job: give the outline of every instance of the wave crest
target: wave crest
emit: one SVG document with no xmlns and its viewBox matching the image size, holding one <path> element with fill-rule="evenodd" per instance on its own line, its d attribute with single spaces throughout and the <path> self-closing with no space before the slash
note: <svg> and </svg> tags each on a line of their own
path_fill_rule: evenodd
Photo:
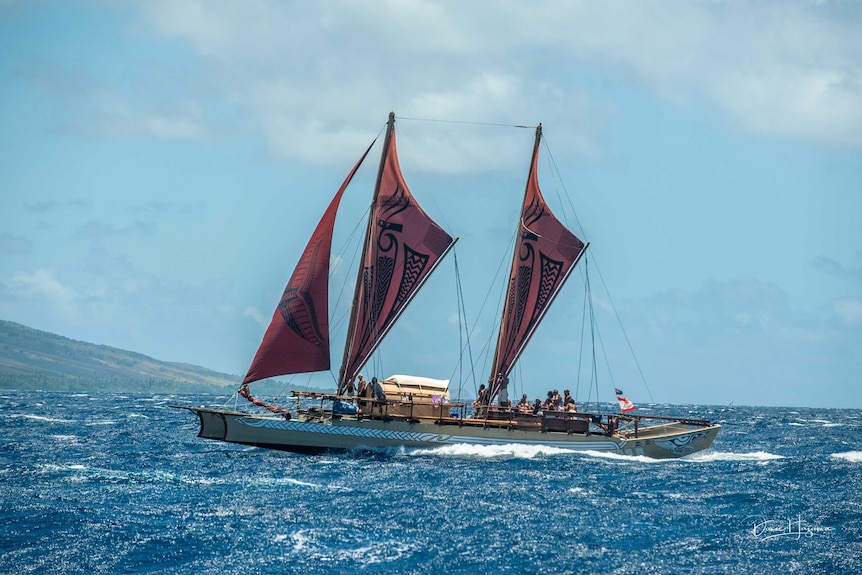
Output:
<svg viewBox="0 0 862 575">
<path fill-rule="evenodd" d="M 831 458 L 836 459 L 843 460 L 854 463 L 862 463 L 862 451 L 850 451 L 848 452 L 843 452 L 831 454 Z"/>
</svg>

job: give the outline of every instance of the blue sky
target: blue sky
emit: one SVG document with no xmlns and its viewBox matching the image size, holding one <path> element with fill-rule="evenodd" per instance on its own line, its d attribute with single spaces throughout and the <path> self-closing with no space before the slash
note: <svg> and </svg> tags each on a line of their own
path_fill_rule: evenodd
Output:
<svg viewBox="0 0 862 575">
<path fill-rule="evenodd" d="M 487 376 L 481 350 L 495 330 L 501 290 L 493 275 L 508 253 L 532 149 L 532 131 L 510 127 L 408 120 L 426 118 L 513 126 L 543 124 L 549 150 L 539 180 L 552 208 L 591 244 L 589 269 L 597 320 L 611 370 L 599 368 L 597 389 L 578 376 L 584 276 L 573 278 L 515 371 L 515 389 L 536 397 L 551 387 L 579 389 L 579 399 L 612 399 L 614 384 L 637 402 L 862 407 L 862 38 L 862 6 L 852 2 L 318 2 L 22 2 L 0 1 L 0 318 L 75 338 L 241 375 L 246 371 L 267 322 L 311 230 L 350 167 L 395 110 L 402 170 L 416 197 L 449 232 L 460 237 L 457 254 L 479 380 Z M 390 337 L 369 370 L 457 379 L 458 334 L 454 264 L 443 265 Z M 341 246 L 363 216 L 379 152 L 375 152 L 344 199 L 334 246 Z M 333 301 L 351 273 L 345 265 L 333 269 Z M 632 357 L 598 275 L 600 271 L 637 359 Z M 353 260 L 351 247 L 333 260 Z"/>
</svg>

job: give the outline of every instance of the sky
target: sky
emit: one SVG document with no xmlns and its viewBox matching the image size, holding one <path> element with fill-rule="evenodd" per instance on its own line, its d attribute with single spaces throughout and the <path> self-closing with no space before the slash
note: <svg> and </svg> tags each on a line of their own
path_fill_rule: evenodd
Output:
<svg viewBox="0 0 862 575">
<path fill-rule="evenodd" d="M 365 370 L 374 375 L 407 373 L 449 380 L 467 397 L 488 375 L 487 344 L 496 334 L 501 294 L 499 268 L 507 268 L 537 123 L 544 125 L 540 183 L 551 208 L 590 245 L 587 261 L 562 292 L 513 374 L 513 392 L 539 398 L 550 388 L 571 388 L 580 402 L 612 399 L 617 386 L 635 403 L 862 407 L 862 34 L 862 3 L 843 1 L 722 2 L 430 1 L 30 1 L 0 0 L 0 318 L 72 338 L 243 375 L 309 235 L 349 169 L 395 111 L 399 157 L 408 186 L 429 214 L 460 241 Z M 343 247 L 362 225 L 379 156 L 377 147 L 345 196 L 337 224 L 332 269 L 333 370 L 339 365 L 355 247 Z M 597 330 L 583 322 L 587 276 Z M 459 364 L 465 324 L 471 332 L 469 361 Z M 332 385 L 329 373 L 294 379 Z M 589 372 L 594 340 L 599 367 Z"/>
</svg>

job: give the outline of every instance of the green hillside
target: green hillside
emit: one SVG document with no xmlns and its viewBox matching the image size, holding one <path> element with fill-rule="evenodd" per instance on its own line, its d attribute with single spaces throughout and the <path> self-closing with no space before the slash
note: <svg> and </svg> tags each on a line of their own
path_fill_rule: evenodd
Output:
<svg viewBox="0 0 862 575">
<path fill-rule="evenodd" d="M 238 388 L 241 377 L 217 372 L 194 365 L 160 361 L 141 354 L 105 346 L 78 341 L 0 319 L 0 389 L 35 389 L 50 390 L 175 393 L 194 392 L 229 392 Z"/>
</svg>

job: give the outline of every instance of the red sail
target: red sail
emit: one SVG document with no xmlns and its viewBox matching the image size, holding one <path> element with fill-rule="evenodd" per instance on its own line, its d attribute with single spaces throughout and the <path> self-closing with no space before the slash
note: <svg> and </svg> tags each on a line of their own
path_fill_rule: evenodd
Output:
<svg viewBox="0 0 862 575">
<path fill-rule="evenodd" d="M 494 398 L 507 384 L 508 376 L 528 341 L 584 250 L 585 244 L 558 221 L 547 205 L 540 191 L 537 174 L 538 153 L 541 134 L 541 125 L 537 130 L 537 136 L 519 226 L 506 298 L 490 381 L 490 398 Z"/>
<path fill-rule="evenodd" d="M 357 295 L 352 316 L 352 324 L 349 328 L 345 359 L 339 383 L 340 389 L 355 377 L 423 282 L 454 240 L 424 212 L 410 192 L 400 171 L 393 132 L 381 166 L 380 185 L 373 210 Z"/>
<path fill-rule="evenodd" d="M 244 384 L 266 378 L 280 375 L 328 370 L 330 365 L 328 310 L 328 290 L 330 254 L 333 228 L 338 207 L 344 191 L 369 151 L 369 147 L 353 168 L 332 200 L 309 241 L 286 287 L 254 359 L 244 380 Z"/>
</svg>

